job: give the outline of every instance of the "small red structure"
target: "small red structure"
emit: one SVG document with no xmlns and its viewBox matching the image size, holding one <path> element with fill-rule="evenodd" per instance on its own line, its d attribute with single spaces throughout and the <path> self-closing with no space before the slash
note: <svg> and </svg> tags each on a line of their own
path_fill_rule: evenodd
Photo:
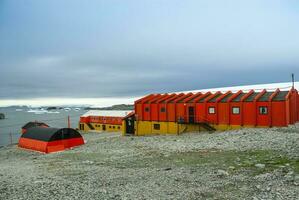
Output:
<svg viewBox="0 0 299 200">
<path fill-rule="evenodd" d="M 66 149 L 84 144 L 84 140 L 79 132 L 73 129 L 69 128 L 60 128 L 62 129 L 56 128 L 34 127 L 27 129 L 26 133 L 21 135 L 18 146 L 22 148 L 28 149 L 45 153 L 51 153 L 53 152 L 62 151 Z"/>
<path fill-rule="evenodd" d="M 123 111 L 113 110 L 109 111 L 99 110 L 91 110 L 86 113 L 80 117 L 79 126 L 79 130 L 86 131 L 103 131 L 112 132 L 121 131 L 122 129 L 123 122 L 123 118 L 128 115 L 131 111 Z"/>
<path fill-rule="evenodd" d="M 29 122 L 22 127 L 22 134 L 26 133 L 27 129 L 34 127 L 43 127 L 45 128 L 50 127 L 48 125 L 42 122 L 35 121 L 33 122 Z"/>
</svg>

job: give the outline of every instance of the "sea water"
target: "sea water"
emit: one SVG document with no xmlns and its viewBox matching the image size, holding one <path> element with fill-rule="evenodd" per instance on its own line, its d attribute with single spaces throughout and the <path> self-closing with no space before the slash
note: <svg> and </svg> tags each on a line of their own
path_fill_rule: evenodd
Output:
<svg viewBox="0 0 299 200">
<path fill-rule="evenodd" d="M 21 130 L 22 126 L 31 121 L 39 121 L 43 122 L 47 124 L 51 127 L 60 127 L 60 128 L 68 126 L 68 116 L 70 116 L 71 126 L 73 128 L 77 128 L 79 120 L 81 115 L 87 111 L 83 110 L 84 109 L 78 110 L 70 109 L 72 110 L 64 110 L 64 109 L 46 112 L 41 112 L 37 113 L 31 112 L 26 112 L 30 109 L 22 107 L 22 109 L 13 107 L 8 107 L 6 108 L 0 108 L 0 113 L 5 113 L 5 119 L 0 120 L 0 146 L 4 146 L 13 143 L 17 143 L 19 138 L 21 134 Z"/>
</svg>

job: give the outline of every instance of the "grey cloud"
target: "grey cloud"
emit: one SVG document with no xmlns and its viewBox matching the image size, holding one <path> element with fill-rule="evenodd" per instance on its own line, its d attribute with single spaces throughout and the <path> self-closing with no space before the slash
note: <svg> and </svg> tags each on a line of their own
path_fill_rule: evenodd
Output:
<svg viewBox="0 0 299 200">
<path fill-rule="evenodd" d="M 6 12 L 0 13 L 0 84 L 0 99 L 19 98 L 50 97 L 103 97 L 136 96 L 154 92 L 167 92 L 236 85 L 289 81 L 289 76 L 292 72 L 299 74 L 299 61 L 298 57 L 299 47 L 299 30 L 297 23 L 299 16 L 291 3 L 284 3 L 272 2 L 272 6 L 260 1 L 229 1 L 229 3 L 221 1 L 166 1 L 131 1 L 119 2 L 118 7 L 108 1 L 89 1 L 82 7 L 74 2 L 67 11 L 63 5 L 69 4 L 62 1 L 60 7 L 51 1 L 34 2 L 30 8 L 20 6 L 16 9 L 13 0 L 4 2 L 1 9 Z"/>
</svg>

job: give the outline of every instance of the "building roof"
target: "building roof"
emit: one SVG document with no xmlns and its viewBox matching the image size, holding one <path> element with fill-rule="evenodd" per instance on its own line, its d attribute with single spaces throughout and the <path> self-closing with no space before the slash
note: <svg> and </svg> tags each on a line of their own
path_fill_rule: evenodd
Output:
<svg viewBox="0 0 299 200">
<path fill-rule="evenodd" d="M 284 101 L 286 97 L 289 92 L 290 91 L 280 91 L 273 99 L 273 101 Z"/>
<path fill-rule="evenodd" d="M 240 102 L 243 96 L 247 94 L 248 93 L 240 93 L 237 97 L 232 100 L 232 102 Z"/>
<path fill-rule="evenodd" d="M 215 93 L 210 92 L 204 93 L 188 93 L 186 94 L 182 93 L 179 95 L 169 93 L 169 99 L 165 100 L 165 102 L 162 98 L 161 101 L 157 101 L 157 102 L 168 103 L 202 103 L 204 102 L 215 103 L 218 101 L 221 103 L 225 103 L 229 101 L 232 102 L 240 102 L 241 100 L 245 102 L 251 102 L 255 101 L 255 100 L 259 102 L 276 101 L 282 101 L 286 100 L 287 95 L 290 91 L 280 91 L 278 88 L 274 91 L 269 91 L 265 89 L 261 91 L 251 90 L 249 92 L 245 92 L 242 90 L 236 91 L 238 92 L 233 92 L 229 91 L 225 93 L 223 93 L 219 91 Z M 148 99 L 149 104 L 152 102 L 156 102 L 154 100 Z M 155 98 L 154 95 L 153 98 Z"/>
<path fill-rule="evenodd" d="M 253 93 L 248 97 L 245 99 L 245 102 L 253 102 L 255 98 L 259 93 L 260 92 L 255 92 Z"/>
<path fill-rule="evenodd" d="M 34 121 L 36 122 L 29 122 L 22 127 L 22 129 L 26 129 L 34 127 L 42 126 L 46 127 L 50 127 L 48 125 L 42 122 Z"/>
<path fill-rule="evenodd" d="M 211 103 L 215 103 L 217 99 L 218 98 L 224 94 L 218 93 L 220 94 L 215 95 L 215 96 L 207 102 Z"/>
<path fill-rule="evenodd" d="M 229 93 L 228 95 L 223 98 L 220 102 L 224 103 L 228 101 L 228 100 L 233 94 L 234 93 Z"/>
<path fill-rule="evenodd" d="M 197 101 L 201 103 L 203 102 L 204 102 L 204 100 L 208 98 L 212 95 L 214 94 L 209 93 L 211 94 L 209 94 L 205 96 L 203 95 L 205 97 L 199 99 L 201 100 Z"/>
<path fill-rule="evenodd" d="M 26 138 L 31 139 L 38 140 L 46 142 L 55 141 L 65 139 L 78 138 L 82 137 L 80 133 L 77 131 L 73 129 L 69 128 L 52 128 L 38 127 L 35 127 L 28 129 L 28 131 L 24 134 L 21 135 L 22 138 Z"/>
<path fill-rule="evenodd" d="M 132 110 L 125 110 L 127 111 L 119 110 L 91 110 L 82 115 L 82 117 L 94 116 L 109 117 L 123 117 L 127 116 L 131 111 L 132 113 Z"/>
</svg>

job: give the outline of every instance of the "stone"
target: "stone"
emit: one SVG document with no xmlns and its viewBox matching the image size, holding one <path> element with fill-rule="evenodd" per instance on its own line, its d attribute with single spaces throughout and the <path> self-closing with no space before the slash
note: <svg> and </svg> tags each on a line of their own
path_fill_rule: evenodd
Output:
<svg viewBox="0 0 299 200">
<path fill-rule="evenodd" d="M 261 189 L 261 186 L 260 185 L 256 185 L 257 190 L 258 189 Z"/>
<path fill-rule="evenodd" d="M 224 170 L 218 170 L 217 172 L 217 176 L 222 177 L 227 176 L 230 174 Z"/>
<path fill-rule="evenodd" d="M 265 168 L 265 164 L 255 164 L 255 167 L 260 168 Z"/>
</svg>

